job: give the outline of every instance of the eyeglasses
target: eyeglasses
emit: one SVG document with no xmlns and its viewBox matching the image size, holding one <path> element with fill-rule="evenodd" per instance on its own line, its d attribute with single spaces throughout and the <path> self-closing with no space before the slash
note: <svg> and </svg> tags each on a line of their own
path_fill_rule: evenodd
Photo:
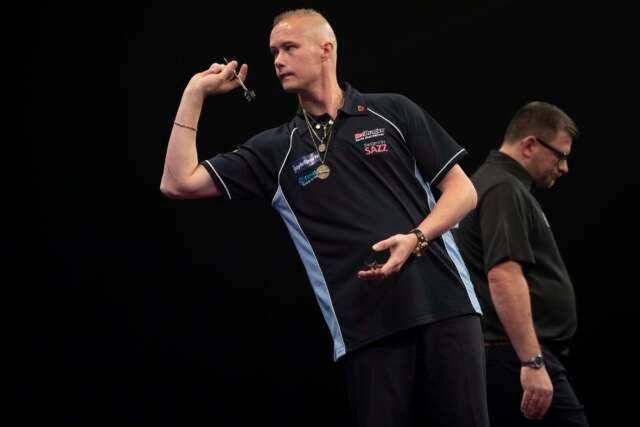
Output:
<svg viewBox="0 0 640 427">
<path fill-rule="evenodd" d="M 535 137 L 536 141 L 549 150 L 555 155 L 558 160 L 558 162 L 566 161 L 568 159 L 569 153 L 566 153 L 559 150 L 537 137 Z"/>
</svg>

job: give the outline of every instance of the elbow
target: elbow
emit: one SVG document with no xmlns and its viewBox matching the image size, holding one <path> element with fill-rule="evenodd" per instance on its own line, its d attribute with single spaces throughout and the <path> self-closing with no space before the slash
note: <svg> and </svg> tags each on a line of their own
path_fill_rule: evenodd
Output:
<svg viewBox="0 0 640 427">
<path fill-rule="evenodd" d="M 476 208 L 478 199 L 476 188 L 472 182 L 459 165 L 455 165 L 449 172 L 438 187 L 443 194 L 449 191 L 457 201 L 462 215 L 464 215 Z"/>
<path fill-rule="evenodd" d="M 464 201 L 463 205 L 467 208 L 465 214 L 475 209 L 478 201 L 478 197 L 476 189 L 472 181 L 465 175 L 464 175 L 459 183 L 460 193 Z"/>
<path fill-rule="evenodd" d="M 182 193 L 175 185 L 171 185 L 163 179 L 160 185 L 160 192 L 165 196 L 170 199 L 183 199 L 184 195 Z"/>
<path fill-rule="evenodd" d="M 470 205 L 469 212 L 477 207 L 478 197 L 475 187 L 471 181 L 468 182 L 469 194 L 469 201 Z"/>
<path fill-rule="evenodd" d="M 161 185 L 160 188 L 160 192 L 165 196 L 170 199 L 178 199 L 179 197 L 179 195 L 175 192 L 173 190 Z"/>
<path fill-rule="evenodd" d="M 170 199 L 180 200 L 184 200 L 198 198 L 203 196 L 190 186 L 186 183 L 187 184 L 177 184 L 173 182 L 167 182 L 163 181 L 160 186 L 160 190 L 163 195 Z"/>
</svg>

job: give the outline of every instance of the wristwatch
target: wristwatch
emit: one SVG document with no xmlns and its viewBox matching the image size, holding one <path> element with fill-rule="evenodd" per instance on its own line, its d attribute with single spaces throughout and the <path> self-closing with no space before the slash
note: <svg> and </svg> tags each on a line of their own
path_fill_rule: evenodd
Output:
<svg viewBox="0 0 640 427">
<path fill-rule="evenodd" d="M 545 366 L 546 363 L 544 358 L 541 353 L 532 357 L 526 361 L 521 361 L 521 366 L 526 367 L 528 367 L 534 369 L 539 369 Z"/>
</svg>

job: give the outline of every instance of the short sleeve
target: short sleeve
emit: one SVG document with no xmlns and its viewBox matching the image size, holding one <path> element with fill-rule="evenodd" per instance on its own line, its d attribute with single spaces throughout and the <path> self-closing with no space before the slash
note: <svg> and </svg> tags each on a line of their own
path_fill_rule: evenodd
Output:
<svg viewBox="0 0 640 427">
<path fill-rule="evenodd" d="M 485 271 L 488 271 L 496 265 L 503 262 L 512 261 L 527 264 L 536 263 L 530 240 L 530 220 L 526 206 L 527 201 L 517 190 L 514 186 L 508 183 L 504 183 L 496 186 L 487 191 L 479 202 L 477 207 L 482 239 Z"/>
<path fill-rule="evenodd" d="M 406 142 L 414 156 L 419 170 L 422 176 L 429 185 L 435 186 L 460 159 L 466 154 L 466 150 L 459 146 L 455 141 L 438 122 L 423 109 L 408 98 L 401 96 L 400 101 L 403 105 L 406 115 L 405 121 L 407 129 Z"/>
<path fill-rule="evenodd" d="M 264 140 L 264 135 L 259 135 L 250 139 L 232 152 L 219 154 L 200 163 L 205 167 L 220 190 L 229 200 L 258 199 L 269 202 L 275 193 L 277 186 L 277 154 L 274 150 L 274 144 Z"/>
</svg>

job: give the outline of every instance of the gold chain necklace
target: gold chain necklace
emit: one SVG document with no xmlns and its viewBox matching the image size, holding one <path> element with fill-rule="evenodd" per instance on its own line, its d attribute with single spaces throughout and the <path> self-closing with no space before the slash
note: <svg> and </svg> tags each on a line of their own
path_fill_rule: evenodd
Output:
<svg viewBox="0 0 640 427">
<path fill-rule="evenodd" d="M 320 123 L 311 116 L 307 115 L 307 119 L 310 120 L 309 123 L 310 128 L 313 133 L 318 141 L 324 141 L 327 137 L 327 126 L 333 124 L 333 120 L 330 120 L 326 123 Z M 323 137 L 321 138 L 316 131 L 317 130 L 319 131 L 322 126 L 323 132 Z M 324 152 L 326 147 L 321 143 L 319 147 L 320 152 Z"/>
<path fill-rule="evenodd" d="M 323 125 L 324 130 L 324 134 L 323 138 L 320 138 L 311 125 L 306 110 L 302 108 L 303 113 L 310 137 L 319 156 L 322 164 L 316 169 L 317 175 L 320 179 L 327 179 L 330 173 L 330 168 L 325 162 L 328 152 L 329 145 L 333 134 L 332 130 L 335 123 L 334 119 L 330 119 L 327 124 Z M 319 130 L 320 124 L 316 124 Z M 318 142 L 313 138 L 317 138 Z M 326 144 L 324 143 L 326 138 Z M 325 156 L 322 156 L 323 152 Z"/>
<path fill-rule="evenodd" d="M 300 104 L 303 113 L 310 137 L 319 156 L 322 164 L 316 169 L 317 176 L 323 180 L 329 177 L 331 171 L 329 166 L 325 162 L 332 136 L 332 131 L 335 124 L 335 120 L 330 119 L 327 124 L 323 124 L 323 136 L 321 139 L 311 125 L 308 115 L 306 111 Z M 337 109 L 341 108 L 344 103 L 344 93 L 340 93 L 341 98 L 340 107 Z M 321 125 L 318 122 L 314 120 L 317 129 L 319 130 Z M 316 144 L 316 140 L 314 140 L 314 135 L 318 142 L 320 144 Z M 336 119 L 338 114 L 339 110 L 336 114 Z M 324 158 L 322 155 L 324 152 Z"/>
</svg>

